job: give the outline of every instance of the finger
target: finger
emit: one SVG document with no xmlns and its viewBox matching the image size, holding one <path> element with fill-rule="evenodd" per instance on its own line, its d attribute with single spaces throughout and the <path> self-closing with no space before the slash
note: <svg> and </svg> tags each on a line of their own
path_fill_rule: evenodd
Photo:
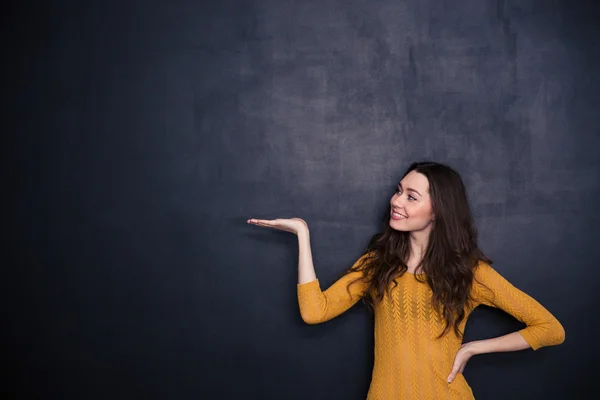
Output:
<svg viewBox="0 0 600 400">
<path fill-rule="evenodd" d="M 270 225 L 272 221 L 260 219 L 250 219 L 246 222 L 254 224 Z"/>
<path fill-rule="evenodd" d="M 454 379 L 458 371 L 458 369 L 453 369 L 449 376 L 448 375 L 447 382 L 450 383 L 454 380 Z"/>
</svg>

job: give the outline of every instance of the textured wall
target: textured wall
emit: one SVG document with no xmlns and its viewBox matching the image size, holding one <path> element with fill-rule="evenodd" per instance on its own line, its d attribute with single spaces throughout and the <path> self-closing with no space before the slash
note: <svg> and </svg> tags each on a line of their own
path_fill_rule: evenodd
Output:
<svg viewBox="0 0 600 400">
<path fill-rule="evenodd" d="M 293 235 L 245 225 L 246 218 L 303 217 L 310 225 L 316 274 L 326 287 L 358 256 L 372 234 L 379 229 L 380 217 L 403 171 L 412 160 L 432 159 L 450 164 L 460 171 L 469 190 L 483 249 L 506 278 L 544 304 L 565 326 L 566 342 L 557 348 L 476 356 L 464 372 L 478 399 L 574 399 L 592 385 L 598 356 L 597 288 L 600 254 L 597 243 L 600 160 L 597 110 L 600 105 L 598 6 L 582 1 L 397 0 L 237 1 L 216 2 L 170 1 L 20 4 L 4 14 L 3 131 L 12 133 L 3 162 L 11 208 L 6 208 L 5 327 L 2 332 L 11 372 L 6 390 L 26 399 L 364 399 L 372 367 L 372 321 L 361 304 L 326 324 L 311 327 L 301 322 L 296 299 L 297 243 Z M 478 308 L 467 325 L 467 341 L 511 332 L 522 325 L 500 311 Z"/>
</svg>

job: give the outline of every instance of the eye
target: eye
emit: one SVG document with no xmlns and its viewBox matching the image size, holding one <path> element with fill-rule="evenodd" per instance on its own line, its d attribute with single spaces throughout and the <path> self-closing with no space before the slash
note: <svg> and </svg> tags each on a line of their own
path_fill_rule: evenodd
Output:
<svg viewBox="0 0 600 400">
<path fill-rule="evenodd" d="M 408 197 L 410 201 L 417 200 L 416 198 L 411 195 L 406 196 Z M 403 190 L 398 187 L 395 192 L 395 193 L 399 193 L 401 194 Z"/>
</svg>

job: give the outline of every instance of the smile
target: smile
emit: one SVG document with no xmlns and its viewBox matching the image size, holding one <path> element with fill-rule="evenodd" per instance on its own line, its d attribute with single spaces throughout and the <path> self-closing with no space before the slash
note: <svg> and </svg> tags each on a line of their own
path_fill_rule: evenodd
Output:
<svg viewBox="0 0 600 400">
<path fill-rule="evenodd" d="M 407 217 L 401 214 L 394 212 L 392 212 L 392 218 L 395 219 L 406 219 Z"/>
</svg>

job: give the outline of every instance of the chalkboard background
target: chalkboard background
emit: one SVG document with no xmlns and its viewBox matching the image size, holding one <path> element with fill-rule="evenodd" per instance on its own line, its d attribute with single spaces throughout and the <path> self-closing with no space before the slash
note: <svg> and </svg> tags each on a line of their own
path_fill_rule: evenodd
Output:
<svg viewBox="0 0 600 400">
<path fill-rule="evenodd" d="M 455 166 L 467 185 L 483 248 L 501 274 L 542 303 L 566 328 L 566 342 L 559 347 L 475 356 L 464 372 L 478 399 L 576 399 L 598 381 L 598 280 L 600 276 L 599 205 L 600 8 L 591 1 L 468 0 L 170 1 L 147 1 L 20 2 L 4 8 L 2 28 L 3 68 L 4 215 L 3 309 L 4 399 L 364 399 L 372 376 L 373 320 L 361 303 L 328 323 L 311 326 L 301 321 L 296 296 L 298 247 L 295 235 L 245 224 L 248 218 L 302 217 L 309 223 L 316 273 L 325 288 L 360 256 L 371 235 L 381 229 L 381 215 L 402 173 L 413 160 L 435 160 Z M 523 326 L 503 311 L 479 307 L 468 322 L 465 341 L 502 335 Z"/>
</svg>

